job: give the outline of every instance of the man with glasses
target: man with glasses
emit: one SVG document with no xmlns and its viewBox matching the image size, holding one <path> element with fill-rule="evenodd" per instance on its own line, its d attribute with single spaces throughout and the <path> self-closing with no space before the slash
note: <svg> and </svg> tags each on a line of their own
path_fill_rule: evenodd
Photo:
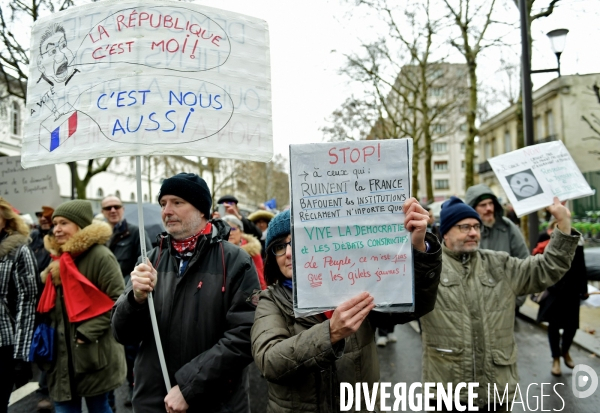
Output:
<svg viewBox="0 0 600 413">
<path fill-rule="evenodd" d="M 114 195 L 108 195 L 101 201 L 102 213 L 106 220 L 113 229 L 113 233 L 107 245 L 117 259 L 124 279 L 125 285 L 129 282 L 131 272 L 133 271 L 138 259 L 141 255 L 141 246 L 138 226 L 127 222 L 124 216 L 125 209 L 120 198 Z M 137 354 L 138 344 L 134 345 L 126 345 L 125 350 L 127 366 L 127 378 L 129 386 L 129 391 L 125 400 L 125 406 L 131 406 L 134 380 L 133 373 L 134 362 Z M 145 233 L 146 248 L 151 249 L 152 245 L 147 233 Z M 114 392 L 109 393 L 109 404 L 114 408 Z"/>
<path fill-rule="evenodd" d="M 506 405 L 488 406 L 488 383 L 491 387 L 489 398 L 493 402 L 495 384 L 501 396 L 508 386 L 508 400 L 512 400 L 519 379 L 516 365 L 517 353 L 513 330 L 514 318 L 514 301 L 516 296 L 542 291 L 557 282 L 570 267 L 579 238 L 579 234 L 571 235 L 570 211 L 555 198 L 553 204 L 547 208 L 558 222 L 559 231 L 554 231 L 550 242 L 543 255 L 530 256 L 525 259 L 512 257 L 505 252 L 480 249 L 482 219 L 474 209 L 454 196 L 442 205 L 440 231 L 443 240 L 442 251 L 443 263 L 436 303 L 434 310 L 421 318 L 423 345 L 423 382 L 440 382 L 444 385 L 473 382 L 478 384 L 478 396 L 474 404 L 480 406 L 480 411 L 506 411 Z M 464 406 L 467 401 L 466 387 L 461 393 L 461 400 Z"/>
<path fill-rule="evenodd" d="M 141 343 L 134 370 L 135 380 L 133 399 L 133 411 L 148 413 L 181 412 L 231 412 L 248 413 L 249 409 L 245 368 L 252 360 L 250 341 L 250 332 L 254 319 L 255 305 L 250 298 L 254 291 L 260 289 L 257 274 L 250 256 L 240 248 L 227 242 L 230 227 L 218 218 L 209 221 L 212 198 L 206 182 L 196 174 L 181 173 L 163 181 L 158 197 L 162 209 L 161 216 L 167 234 L 162 234 L 158 246 L 148 253 L 148 262 L 137 265 L 131 276 L 131 282 L 115 305 L 112 320 L 113 334 L 123 344 Z M 150 320 L 150 313 L 147 298 L 152 293 L 167 368 L 172 388 L 165 388 Z"/>
</svg>

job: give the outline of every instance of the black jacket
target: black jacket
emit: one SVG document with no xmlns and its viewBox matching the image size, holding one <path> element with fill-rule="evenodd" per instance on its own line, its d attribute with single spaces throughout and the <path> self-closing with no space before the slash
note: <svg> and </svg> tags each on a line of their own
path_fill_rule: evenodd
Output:
<svg viewBox="0 0 600 413">
<path fill-rule="evenodd" d="M 250 342 L 250 330 L 253 324 L 255 307 L 250 299 L 254 290 L 259 290 L 258 278 L 250 256 L 240 248 L 222 240 L 228 237 L 229 228 L 222 220 L 213 220 L 212 234 L 200 237 L 195 252 L 182 276 L 178 276 L 179 262 L 169 236 L 162 235 L 158 246 L 148 255 L 157 271 L 157 281 L 153 295 L 162 344 L 172 386 L 178 385 L 189 407 L 188 412 L 248 412 L 248 397 L 245 390 L 243 370 L 252 360 Z M 148 413 L 164 413 L 164 400 L 167 393 L 164 385 L 151 326 L 148 304 L 137 305 L 133 297 L 132 286 L 128 286 L 115 305 L 111 326 L 115 337 L 122 344 L 141 344 L 134 368 L 135 383 L 133 401 L 134 411 Z"/>
<path fill-rule="evenodd" d="M 141 250 L 139 232 L 139 227 L 124 220 L 123 220 L 116 232 L 114 232 L 108 244 L 109 249 L 111 250 L 117 259 L 126 284 L 128 283 L 131 273 L 135 267 L 138 259 L 141 255 Z M 152 244 L 146 232 L 145 235 L 146 249 L 149 250 L 152 248 Z"/>
<path fill-rule="evenodd" d="M 49 252 L 44 248 L 44 237 L 52 230 L 44 231 L 40 229 L 34 229 L 30 234 L 31 241 L 29 245 L 34 254 L 36 261 L 38 270 L 40 273 L 43 269 L 47 268 L 50 263 L 51 259 Z"/>
</svg>

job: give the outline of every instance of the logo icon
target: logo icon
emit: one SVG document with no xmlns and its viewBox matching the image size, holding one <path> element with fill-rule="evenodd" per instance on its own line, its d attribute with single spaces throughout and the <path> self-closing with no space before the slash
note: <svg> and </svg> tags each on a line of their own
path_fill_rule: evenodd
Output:
<svg viewBox="0 0 600 413">
<path fill-rule="evenodd" d="M 586 398 L 590 396 L 595 392 L 598 387 L 598 376 L 594 370 L 587 365 L 583 364 L 577 364 L 573 370 L 572 379 L 572 390 L 575 397 L 580 398 Z M 589 384 L 588 390 L 581 390 L 584 388 Z"/>
</svg>

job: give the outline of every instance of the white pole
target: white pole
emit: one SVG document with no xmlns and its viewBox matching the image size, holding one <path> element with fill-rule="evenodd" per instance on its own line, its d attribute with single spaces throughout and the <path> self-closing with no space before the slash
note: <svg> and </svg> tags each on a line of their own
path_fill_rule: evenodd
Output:
<svg viewBox="0 0 600 413">
<path fill-rule="evenodd" d="M 143 214 L 141 172 L 141 160 L 140 156 L 136 156 L 136 169 L 137 191 L 137 197 L 138 217 L 139 229 L 140 243 L 142 262 L 146 263 L 148 261 L 145 242 L 145 232 Z M 148 304 L 151 320 L 154 335 L 160 364 L 163 377 L 166 386 L 167 392 L 170 391 L 171 387 L 170 381 L 167 369 L 160 337 L 152 293 L 148 294 Z"/>
</svg>

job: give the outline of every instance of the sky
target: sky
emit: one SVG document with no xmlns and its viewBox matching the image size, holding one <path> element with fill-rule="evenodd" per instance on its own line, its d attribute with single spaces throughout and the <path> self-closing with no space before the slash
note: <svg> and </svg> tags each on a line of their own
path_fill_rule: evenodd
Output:
<svg viewBox="0 0 600 413">
<path fill-rule="evenodd" d="M 275 0 L 200 0 L 195 3 L 251 15 L 266 20 L 270 31 L 272 71 L 272 97 L 274 148 L 275 153 L 287 154 L 289 143 L 311 143 L 323 141 L 323 134 L 320 130 L 333 111 L 351 94 L 360 90 L 338 72 L 345 60 L 342 54 L 356 52 L 360 47 L 361 41 L 374 40 L 383 27 L 373 16 L 366 16 L 366 11 L 347 1 L 339 0 L 309 0 L 297 1 Z M 551 68 L 556 67 L 556 59 L 545 33 L 556 28 L 569 28 L 566 47 L 561 59 L 561 74 L 590 73 L 600 71 L 600 55 L 597 51 L 597 45 L 600 40 L 600 0 L 568 0 L 559 5 L 552 16 L 535 21 L 531 31 L 534 39 L 532 69 Z M 502 52 L 492 49 L 484 55 L 480 67 L 481 77 L 487 78 L 499 89 L 506 83 L 506 74 L 497 72 L 499 56 L 518 64 L 520 55 L 518 27 L 508 29 L 505 25 L 495 29 L 498 33 L 509 32 L 505 39 L 515 46 L 505 48 Z M 518 22 L 518 11 L 512 0 L 497 0 L 503 8 L 498 17 L 513 22 Z M 554 78 L 555 74 L 533 75 L 534 88 L 539 87 Z M 461 56 L 450 56 L 450 62 L 461 63 Z M 538 8 L 547 4 L 547 0 L 537 0 Z M 497 112 L 505 108 L 503 104 L 491 110 Z"/>
<path fill-rule="evenodd" d="M 274 152 L 287 155 L 289 143 L 310 143 L 323 141 L 322 127 L 326 125 L 326 119 L 353 93 L 360 93 L 361 87 L 350 83 L 347 78 L 339 74 L 339 69 L 345 64 L 343 54 L 359 51 L 361 42 L 374 40 L 385 28 L 374 16 L 368 16 L 365 9 L 356 6 L 352 1 L 331 0 L 198 0 L 194 3 L 250 15 L 266 20 L 269 26 L 271 62 L 273 135 Z M 566 47 L 561 60 L 563 74 L 600 72 L 600 54 L 597 50 L 600 39 L 600 0 L 562 0 L 552 16 L 535 22 L 532 31 L 534 43 L 532 68 L 537 69 L 555 67 L 556 61 L 545 33 L 553 29 L 564 28 L 570 29 Z M 483 55 L 479 66 L 480 78 L 495 88 L 502 88 L 506 81 L 506 75 L 498 70 L 499 57 L 518 64 L 519 54 L 519 29 L 501 25 L 492 34 L 506 34 L 505 40 L 514 45 L 500 50 L 491 49 Z M 499 17 L 510 22 L 518 22 L 518 11 L 512 0 L 496 0 L 501 5 Z M 539 87 L 556 76 L 555 74 L 533 75 L 534 88 Z M 455 54 L 450 56 L 450 62 L 461 63 L 461 57 Z M 548 0 L 537 0 L 538 8 L 548 3 Z M 25 27 L 21 36 L 28 39 L 28 31 Z M 502 104 L 491 111 L 498 112 L 504 108 Z"/>
</svg>

